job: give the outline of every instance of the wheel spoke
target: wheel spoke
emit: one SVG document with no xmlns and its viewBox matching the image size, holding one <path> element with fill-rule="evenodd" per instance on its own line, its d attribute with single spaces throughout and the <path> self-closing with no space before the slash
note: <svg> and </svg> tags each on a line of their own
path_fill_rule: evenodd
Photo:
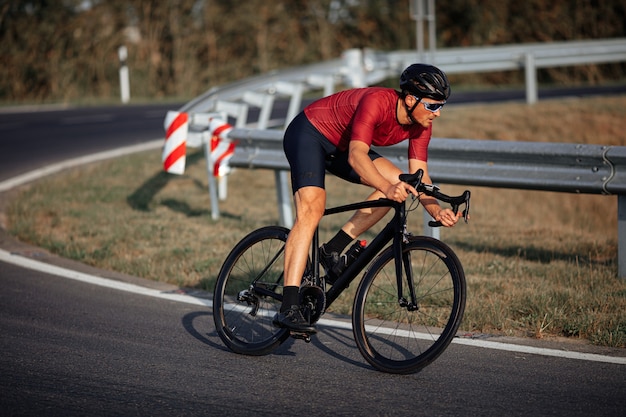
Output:
<svg viewBox="0 0 626 417">
<path fill-rule="evenodd" d="M 233 250 L 225 262 L 216 283 L 213 302 L 214 318 L 217 333 L 226 345 L 232 350 L 238 353 L 257 355 L 269 353 L 290 335 L 285 330 L 277 328 L 272 324 L 272 320 L 279 308 L 282 299 L 284 250 L 284 245 L 288 231 L 279 227 L 266 227 L 255 231 L 244 238 Z"/>
<path fill-rule="evenodd" d="M 353 319 L 353 327 L 357 344 L 365 359 L 379 370 L 396 373 L 408 373 L 417 371 L 430 363 L 444 351 L 454 336 L 461 320 L 465 302 L 465 281 L 461 266 L 453 252 L 442 242 L 426 238 L 415 238 L 404 249 L 403 259 L 411 281 L 408 286 L 415 298 L 402 305 L 397 300 L 397 282 L 394 257 L 391 250 L 382 253 L 370 268 L 357 290 Z M 417 305 L 417 309 L 408 308 L 413 303 Z"/>
</svg>

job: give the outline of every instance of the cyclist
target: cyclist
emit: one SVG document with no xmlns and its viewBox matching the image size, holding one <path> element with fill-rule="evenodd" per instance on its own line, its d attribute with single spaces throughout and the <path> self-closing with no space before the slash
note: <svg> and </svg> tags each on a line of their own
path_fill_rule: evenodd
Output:
<svg viewBox="0 0 626 417">
<path fill-rule="evenodd" d="M 409 172 L 414 173 L 420 168 L 424 171 L 423 183 L 431 183 L 427 168 L 427 151 L 432 131 L 432 124 L 450 95 L 450 86 L 445 73 L 436 67 L 424 64 L 412 64 L 400 76 L 400 91 L 391 88 L 371 87 L 346 90 L 318 100 L 306 107 L 290 124 L 285 132 L 283 146 L 290 165 L 296 215 L 294 225 L 287 238 L 285 252 L 283 303 L 273 320 L 274 325 L 295 331 L 312 333 L 316 330 L 302 315 L 299 305 L 299 288 L 306 264 L 313 235 L 324 212 L 326 203 L 325 170 L 347 181 L 367 185 L 375 189 L 367 200 L 386 198 L 402 203 L 411 194 L 419 196 L 413 186 L 397 180 L 402 171 L 391 162 L 369 148 L 373 146 L 389 146 L 408 139 Z M 350 242 L 379 221 L 390 208 L 358 210 L 335 236 L 321 247 L 320 258 L 328 276 L 334 265 L 342 262 L 341 253 Z M 453 227 L 462 213 L 455 215 L 451 209 L 442 209 L 435 198 L 423 196 L 419 200 L 427 212 L 444 226 Z"/>
</svg>

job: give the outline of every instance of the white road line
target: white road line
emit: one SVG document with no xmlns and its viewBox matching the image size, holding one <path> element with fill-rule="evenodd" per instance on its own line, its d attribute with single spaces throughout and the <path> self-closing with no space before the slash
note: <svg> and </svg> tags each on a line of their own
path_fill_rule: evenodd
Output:
<svg viewBox="0 0 626 417">
<path fill-rule="evenodd" d="M 507 343 L 503 343 L 472 339 L 458 338 L 453 340 L 453 343 L 499 350 L 503 350 L 520 353 L 533 354 L 563 358 L 601 362 L 626 365 L 626 357 L 615 357 L 604 355 L 562 350 L 542 348 L 522 345 L 518 345 Z"/>
<path fill-rule="evenodd" d="M 482 348 L 530 354 L 563 358 L 592 361 L 616 364 L 626 365 L 626 357 L 615 357 L 604 355 L 562 350 L 542 348 L 499 342 L 481 340 L 466 338 L 457 338 L 453 339 L 452 343 Z M 324 326 L 352 330 L 351 323 L 338 322 L 324 319 L 320 319 L 318 323 Z"/>
<path fill-rule="evenodd" d="M 148 142 L 93 154 L 68 160 L 58 163 L 49 165 L 6 180 L 0 183 L 0 192 L 8 191 L 13 188 L 61 171 L 65 169 L 76 167 L 81 165 L 99 161 L 118 157 L 134 153 L 148 150 L 157 149 L 163 145 L 165 139 L 159 139 Z"/>
<path fill-rule="evenodd" d="M 45 263 L 28 258 L 0 249 L 0 261 L 33 270 L 90 284 L 152 297 L 190 304 L 200 305 L 208 308 L 212 307 L 212 301 L 192 296 L 187 294 L 166 292 L 110 279 L 98 277 Z M 452 343 L 483 348 L 554 357 L 626 365 L 626 358 L 579 352 L 550 349 L 473 339 L 455 338 Z M 321 319 L 318 323 L 322 326 L 351 330 L 353 326 L 349 323 L 325 319 Z"/>
<path fill-rule="evenodd" d="M 0 248 L 0 260 L 17 266 L 57 276 L 90 284 L 147 296 L 198 305 L 211 306 L 212 302 L 208 300 L 190 296 L 185 294 L 165 292 L 115 280 L 106 278 L 98 277 L 49 264 L 11 253 Z"/>
</svg>

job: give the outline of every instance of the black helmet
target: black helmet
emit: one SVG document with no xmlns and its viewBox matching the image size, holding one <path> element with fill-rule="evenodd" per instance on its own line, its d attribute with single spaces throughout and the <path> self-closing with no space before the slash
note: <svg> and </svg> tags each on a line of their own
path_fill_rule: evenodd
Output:
<svg viewBox="0 0 626 417">
<path fill-rule="evenodd" d="M 439 101 L 444 101 L 448 99 L 451 90 L 449 82 L 444 72 L 434 66 L 425 64 L 412 64 L 403 71 L 400 78 L 400 87 L 402 91 L 421 98 L 428 98 Z"/>
</svg>

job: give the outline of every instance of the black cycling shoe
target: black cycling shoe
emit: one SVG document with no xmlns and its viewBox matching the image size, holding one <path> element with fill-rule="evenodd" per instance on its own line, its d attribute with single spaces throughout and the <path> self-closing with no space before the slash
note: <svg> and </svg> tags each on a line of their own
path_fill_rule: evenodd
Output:
<svg viewBox="0 0 626 417">
<path fill-rule="evenodd" d="M 325 245 L 322 245 L 319 250 L 320 262 L 324 268 L 327 274 L 326 279 L 327 283 L 333 284 L 341 273 L 345 267 L 345 261 L 338 252 L 332 251 L 329 253 L 327 253 Z"/>
<path fill-rule="evenodd" d="M 298 305 L 293 305 L 287 310 L 276 314 L 273 319 L 273 324 L 278 327 L 286 328 L 292 331 L 312 334 L 316 333 L 316 329 L 305 319 Z"/>
</svg>

